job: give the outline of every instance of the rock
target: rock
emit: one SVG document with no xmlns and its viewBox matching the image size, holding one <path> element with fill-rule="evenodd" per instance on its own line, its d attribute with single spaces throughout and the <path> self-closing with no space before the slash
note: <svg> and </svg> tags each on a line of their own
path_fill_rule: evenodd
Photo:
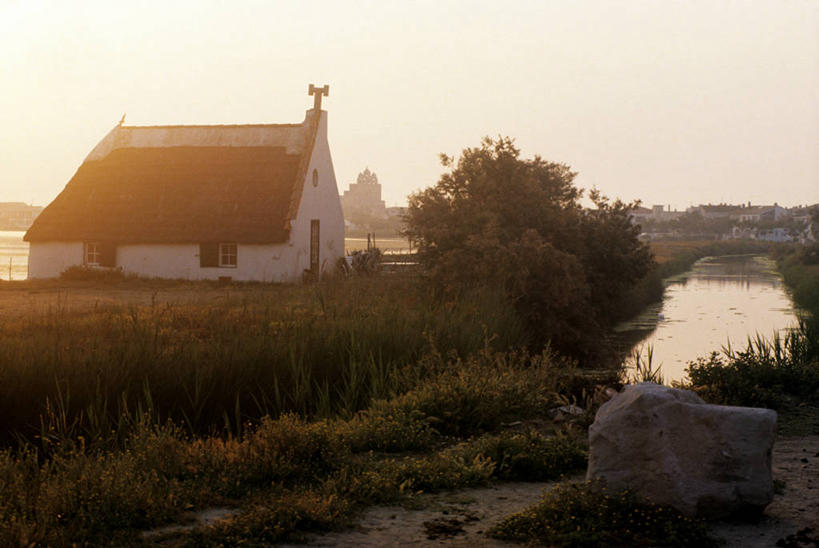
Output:
<svg viewBox="0 0 819 548">
<path fill-rule="evenodd" d="M 771 457 L 775 431 L 776 413 L 768 409 L 711 405 L 692 392 L 649 383 L 628 386 L 599 409 L 589 431 L 590 451 L 587 479 L 602 478 L 611 489 L 628 489 L 658 504 L 673 506 L 687 515 L 710 518 L 751 517 L 760 514 L 773 498 L 773 484 L 771 472 Z"/>
<path fill-rule="evenodd" d="M 571 404 L 553 408 L 547 411 L 547 416 L 555 422 L 564 422 L 568 420 L 580 418 L 585 414 L 585 410 L 578 406 Z"/>
</svg>

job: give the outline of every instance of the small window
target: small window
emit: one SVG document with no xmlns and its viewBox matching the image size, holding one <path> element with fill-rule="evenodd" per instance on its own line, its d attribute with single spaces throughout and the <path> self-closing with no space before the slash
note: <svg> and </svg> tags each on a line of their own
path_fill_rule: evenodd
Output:
<svg viewBox="0 0 819 548">
<path fill-rule="evenodd" d="M 89 266 L 99 266 L 101 263 L 101 255 L 102 257 L 101 247 L 100 243 L 96 242 L 86 242 L 85 245 L 84 256 L 85 264 Z"/>
<path fill-rule="evenodd" d="M 237 267 L 237 244 L 233 243 L 229 244 L 227 243 L 219 244 L 219 267 Z"/>
<path fill-rule="evenodd" d="M 319 178 L 317 170 L 318 169 L 314 169 L 312 173 L 312 184 L 315 188 L 316 187 L 318 186 Z"/>
</svg>

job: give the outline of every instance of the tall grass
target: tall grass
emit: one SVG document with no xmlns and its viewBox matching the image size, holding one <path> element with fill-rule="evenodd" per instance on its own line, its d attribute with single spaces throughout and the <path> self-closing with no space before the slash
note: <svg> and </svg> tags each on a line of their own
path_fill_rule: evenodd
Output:
<svg viewBox="0 0 819 548">
<path fill-rule="evenodd" d="M 708 401 L 729 405 L 756 406 L 780 409 L 791 405 L 816 401 L 819 393 L 819 329 L 816 320 L 802 320 L 799 327 L 783 336 L 776 335 L 769 340 L 759 335 L 749 339 L 744 350 L 727 347 L 720 353 L 714 352 L 707 358 L 702 358 L 690 363 L 687 370 L 692 386 Z"/>
<path fill-rule="evenodd" d="M 57 304 L 47 312 L 31 312 L 15 323 L 5 322 L 0 332 L 0 436 L 6 444 L 17 436 L 46 446 L 51 439 L 83 437 L 87 440 L 116 441 L 147 412 L 159 423 L 169 420 L 184 425 L 191 434 L 219 433 L 240 434 L 246 422 L 291 411 L 314 416 L 348 415 L 369 405 L 373 399 L 392 396 L 396 389 L 395 371 L 416 362 L 435 347 L 464 358 L 488 345 L 499 349 L 525 346 L 525 334 L 511 308 L 490 293 L 477 293 L 459 302 L 441 302 L 414 282 L 406 279 L 367 279 L 299 287 L 274 287 L 228 292 L 218 302 L 198 301 L 144 305 L 109 305 L 78 312 Z"/>
<path fill-rule="evenodd" d="M 434 352 L 421 361 L 420 383 L 403 395 L 378 401 L 350 418 L 308 420 L 293 414 L 264 418 L 239 438 L 234 436 L 192 437 L 173 424 L 157 425 L 152 416 L 143 416 L 125 435 L 120 449 L 89 448 L 80 437 L 57 444 L 45 460 L 29 447 L 0 454 L 0 545 L 137 544 L 139 530 L 178 520 L 186 509 L 241 502 L 242 512 L 235 519 L 194 533 L 188 540 L 191 545 L 243 544 L 297 539 L 307 529 L 322 529 L 341 525 L 362 505 L 393 501 L 419 492 L 481 484 L 492 478 L 553 478 L 584 465 L 586 455 L 581 443 L 569 437 L 547 437 L 533 430 L 512 433 L 496 431 L 505 421 L 542 420 L 545 410 L 556 404 L 566 368 L 548 355 L 509 354 L 485 349 L 468 359 L 448 358 Z"/>
<path fill-rule="evenodd" d="M 723 404 L 761 406 L 779 409 L 790 409 L 797 405 L 819 405 L 819 265 L 812 262 L 817 255 L 811 248 L 791 247 L 780 253 L 777 265 L 794 300 L 804 313 L 797 328 L 788 332 L 784 336 L 776 335 L 768 340 L 759 334 L 749 338 L 743 351 L 728 346 L 706 358 L 702 358 L 689 364 L 688 373 L 692 386 L 708 400 Z"/>
</svg>

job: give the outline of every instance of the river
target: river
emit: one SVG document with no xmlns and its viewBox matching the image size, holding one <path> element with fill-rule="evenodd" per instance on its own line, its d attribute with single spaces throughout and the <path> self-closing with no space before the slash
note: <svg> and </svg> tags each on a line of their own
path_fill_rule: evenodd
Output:
<svg viewBox="0 0 819 548">
<path fill-rule="evenodd" d="M 633 348 L 640 351 L 644 362 L 650 349 L 652 353 L 652 365 L 661 365 L 661 373 L 666 383 L 684 378 L 687 364 L 699 357 L 704 357 L 729 345 L 735 349 L 745 349 L 749 337 L 759 334 L 770 339 L 776 333 L 782 333 L 798 324 L 793 304 L 771 259 L 762 256 L 739 255 L 706 258 L 697 262 L 690 271 L 667 280 L 663 301 L 649 307 L 638 317 L 617 327 L 620 339 L 634 344 Z"/>
</svg>

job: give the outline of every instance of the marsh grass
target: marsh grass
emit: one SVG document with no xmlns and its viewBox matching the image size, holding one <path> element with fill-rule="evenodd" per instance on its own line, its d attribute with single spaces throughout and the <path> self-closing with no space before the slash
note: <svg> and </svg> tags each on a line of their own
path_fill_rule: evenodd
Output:
<svg viewBox="0 0 819 548">
<path fill-rule="evenodd" d="M 135 542 L 139 530 L 175 521 L 187 510 L 220 504 L 242 507 L 238 517 L 208 529 L 196 531 L 187 539 L 192 545 L 299 540 L 306 530 L 332 529 L 348 522 L 358 509 L 373 503 L 400 501 L 424 492 L 482 484 L 494 478 L 554 477 L 585 465 L 585 447 L 567 436 L 548 437 L 536 431 L 507 433 L 493 431 L 503 420 L 537 417 L 553 398 L 558 376 L 549 373 L 559 366 L 546 356 L 509 355 L 486 349 L 467 359 L 430 356 L 427 379 L 406 394 L 379 401 L 349 418 L 308 419 L 289 413 L 248 426 L 242 436 L 190 436 L 183 426 L 158 422 L 146 412 L 130 429 L 118 449 L 87 446 L 83 437 L 54 445 L 44 461 L 32 446 L 0 452 L 0 545 L 96 543 L 113 539 L 123 543 Z M 460 402 L 468 402 L 468 420 L 460 419 L 457 428 L 448 423 L 457 417 L 441 418 L 452 406 L 440 404 L 451 393 L 452 370 L 459 379 Z M 535 394 L 521 403 L 525 385 Z"/>
<path fill-rule="evenodd" d="M 649 345 L 646 347 L 641 346 L 634 349 L 622 370 L 621 376 L 624 384 L 633 384 L 645 382 L 650 382 L 658 384 L 664 384 L 664 378 L 662 374 L 662 364 L 654 365 L 653 352 L 653 346 Z"/>
<path fill-rule="evenodd" d="M 162 303 L 152 299 L 151 305 L 107 304 L 77 311 L 58 302 L 48 311 L 33 310 L 15 322 L 6 321 L 0 330 L 0 430 L 7 445 L 15 437 L 38 442 L 44 450 L 60 440 L 72 440 L 81 435 L 90 443 L 117 443 L 147 412 L 159 425 L 167 420 L 183 425 L 190 434 L 224 433 L 241 437 L 246 423 L 288 412 L 319 417 L 348 415 L 367 407 L 373 399 L 386 398 L 406 389 L 407 375 L 394 375 L 439 347 L 463 358 L 486 347 L 499 348 L 523 347 L 527 341 L 514 312 L 493 294 L 478 292 L 459 302 L 442 302 L 411 280 L 374 278 L 301 287 L 274 286 L 226 289 L 222 299 Z"/>
<path fill-rule="evenodd" d="M 800 321 L 799 327 L 783 335 L 775 334 L 770 340 L 758 335 L 749 338 L 743 351 L 727 346 L 720 353 L 714 352 L 707 358 L 701 358 L 689 364 L 687 371 L 691 387 L 709 402 L 732 405 L 766 407 L 780 409 L 794 404 L 816 402 L 819 391 L 819 355 L 817 343 L 819 336 L 819 326 L 813 318 Z"/>
<path fill-rule="evenodd" d="M 734 405 L 770 407 L 779 411 L 778 430 L 787 435 L 819 434 L 819 329 L 819 268 L 816 264 L 817 250 L 815 245 L 811 247 L 792 247 L 779 249 L 778 267 L 801 315 L 799 326 L 782 335 L 776 334 L 769 338 L 759 335 L 749 337 L 743 350 L 739 350 L 729 345 L 705 358 L 689 363 L 688 374 L 690 381 L 689 386 L 710 402 Z"/>
<path fill-rule="evenodd" d="M 672 508 L 659 506 L 640 499 L 630 491 L 609 491 L 600 482 L 580 483 L 563 483 L 547 492 L 538 504 L 506 518 L 490 530 L 489 535 L 500 539 L 541 544 L 548 546 L 595 548 L 613 546 L 632 546 L 715 547 L 721 544 L 707 534 L 707 526 L 702 522 L 682 515 Z"/>
</svg>

